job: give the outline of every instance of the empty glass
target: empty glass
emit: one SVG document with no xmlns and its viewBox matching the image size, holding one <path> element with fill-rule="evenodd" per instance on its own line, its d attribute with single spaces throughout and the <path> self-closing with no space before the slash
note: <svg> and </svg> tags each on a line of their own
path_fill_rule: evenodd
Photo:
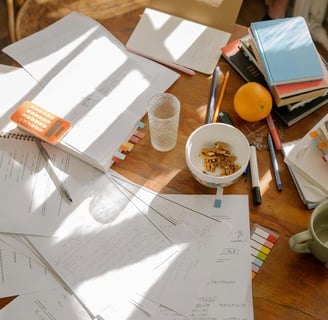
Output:
<svg viewBox="0 0 328 320">
<path fill-rule="evenodd" d="M 150 132 L 151 144 L 156 150 L 164 152 L 172 149 L 176 146 L 178 129 L 179 124 L 180 106 L 180 102 L 174 95 L 167 93 L 161 93 L 156 95 L 151 98 L 148 104 L 148 115 Z"/>
</svg>

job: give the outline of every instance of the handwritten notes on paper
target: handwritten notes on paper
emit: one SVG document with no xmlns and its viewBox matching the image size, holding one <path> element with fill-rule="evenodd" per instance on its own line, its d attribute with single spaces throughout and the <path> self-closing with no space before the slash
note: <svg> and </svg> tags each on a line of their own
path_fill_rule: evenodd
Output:
<svg viewBox="0 0 328 320">
<path fill-rule="evenodd" d="M 87 196 L 77 203 L 66 216 L 66 220 L 70 221 L 70 228 L 53 236 L 27 236 L 28 241 L 48 264 L 49 270 L 55 270 L 57 274 L 63 280 L 89 313 L 101 319 L 132 319 L 145 320 L 150 318 L 163 320 L 184 319 L 201 319 L 205 316 L 220 320 L 229 317 L 237 317 L 252 320 L 251 274 L 250 267 L 249 228 L 248 202 L 246 196 L 225 196 L 224 205 L 220 209 L 212 207 L 212 196 L 188 195 L 161 195 L 134 184 L 112 171 L 108 175 L 104 175 L 76 159 L 75 167 L 67 166 L 66 169 L 71 179 L 75 180 L 75 189 L 71 190 L 79 200 L 78 194 Z M 11 315 L 19 314 L 21 306 L 30 312 L 34 301 L 41 301 L 43 308 L 50 308 L 54 319 L 59 319 L 63 309 L 55 306 L 53 299 L 58 299 L 48 290 L 43 290 L 44 299 L 39 299 L 37 295 L 16 299 L 5 310 Z M 111 200 L 111 212 L 119 213 L 112 219 L 106 219 L 106 209 Z M 84 176 L 93 176 L 92 182 L 86 183 Z M 85 170 L 80 179 L 77 170 Z M 72 311 L 69 303 L 62 306 Z M 52 150 L 58 157 L 62 151 Z M 94 197 L 102 200 L 93 202 Z M 42 224 L 50 223 L 45 219 Z"/>
</svg>

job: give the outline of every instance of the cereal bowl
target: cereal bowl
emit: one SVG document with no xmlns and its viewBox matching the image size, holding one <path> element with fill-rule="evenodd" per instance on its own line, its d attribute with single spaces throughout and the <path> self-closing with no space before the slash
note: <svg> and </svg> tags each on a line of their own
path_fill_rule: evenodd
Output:
<svg viewBox="0 0 328 320">
<path fill-rule="evenodd" d="M 231 184 L 237 180 L 244 172 L 248 164 L 250 156 L 250 149 L 248 140 L 240 130 L 230 125 L 222 123 L 212 123 L 203 125 L 192 132 L 187 141 L 185 149 L 185 157 L 187 165 L 194 178 L 203 185 L 212 188 L 222 188 Z M 218 167 L 212 172 L 207 170 L 204 165 L 204 159 L 201 155 L 203 148 L 213 148 L 215 142 L 226 144 L 231 155 L 235 156 L 234 164 L 236 164 L 238 168 L 230 174 L 225 174 L 222 172 L 223 168 Z"/>
</svg>

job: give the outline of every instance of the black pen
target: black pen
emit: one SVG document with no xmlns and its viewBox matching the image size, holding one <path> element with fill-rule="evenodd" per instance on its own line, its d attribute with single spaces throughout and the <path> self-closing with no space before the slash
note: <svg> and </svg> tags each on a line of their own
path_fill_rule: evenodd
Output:
<svg viewBox="0 0 328 320">
<path fill-rule="evenodd" d="M 250 145 L 250 166 L 251 174 L 252 188 L 253 198 L 253 202 L 255 205 L 259 205 L 262 203 L 260 187 L 259 178 L 258 166 L 257 159 L 256 150 L 256 146 L 254 145 Z"/>
<path fill-rule="evenodd" d="M 207 124 L 212 122 L 212 120 L 214 112 L 216 97 L 217 86 L 218 82 L 218 78 L 220 71 L 219 65 L 218 67 L 217 65 L 213 73 L 212 79 L 212 83 L 211 87 L 210 96 L 208 104 L 206 117 L 206 121 L 205 123 Z"/>
<path fill-rule="evenodd" d="M 270 134 L 268 134 L 268 144 L 271 158 L 274 172 L 275 176 L 276 183 L 278 191 L 282 191 L 282 186 L 279 169 L 277 160 L 274 147 L 272 138 Z"/>
<path fill-rule="evenodd" d="M 63 184 L 58 177 L 51 161 L 51 158 L 47 151 L 43 146 L 40 140 L 41 139 L 35 138 L 35 141 L 38 147 L 41 154 L 45 160 L 47 164 L 47 170 L 50 177 L 54 183 L 60 195 L 63 195 L 69 203 L 73 202 L 71 197 Z"/>
</svg>

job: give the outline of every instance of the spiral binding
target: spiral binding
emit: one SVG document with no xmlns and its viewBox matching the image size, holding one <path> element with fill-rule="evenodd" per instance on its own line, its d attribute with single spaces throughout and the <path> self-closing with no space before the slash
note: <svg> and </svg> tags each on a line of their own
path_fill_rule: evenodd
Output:
<svg viewBox="0 0 328 320">
<path fill-rule="evenodd" d="M 0 138 L 11 139 L 21 140 L 28 141 L 34 141 L 35 139 L 35 137 L 28 134 L 21 133 L 7 132 L 0 132 Z"/>
</svg>

